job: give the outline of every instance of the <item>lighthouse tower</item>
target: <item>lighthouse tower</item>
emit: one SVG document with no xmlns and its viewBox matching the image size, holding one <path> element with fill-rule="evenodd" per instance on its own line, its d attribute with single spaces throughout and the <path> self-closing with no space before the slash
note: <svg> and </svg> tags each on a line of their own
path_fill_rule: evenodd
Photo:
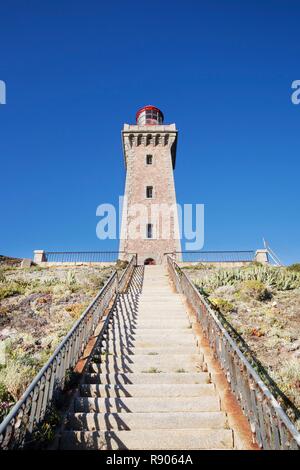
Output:
<svg viewBox="0 0 300 470">
<path fill-rule="evenodd" d="M 120 252 L 137 253 L 138 257 L 138 264 L 162 264 L 164 253 L 170 252 L 181 251 L 180 244 L 180 238 L 173 171 L 175 167 L 176 157 L 177 132 L 175 124 L 165 125 L 163 113 L 157 107 L 148 105 L 141 108 L 136 114 L 136 125 L 124 124 L 122 132 L 122 141 L 126 172 L 125 192 L 124 197 L 120 243 Z"/>
</svg>

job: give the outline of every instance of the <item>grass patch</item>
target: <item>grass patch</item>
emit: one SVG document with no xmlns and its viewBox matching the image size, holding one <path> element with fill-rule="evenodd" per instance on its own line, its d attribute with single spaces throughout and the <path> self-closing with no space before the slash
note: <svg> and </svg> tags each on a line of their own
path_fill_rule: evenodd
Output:
<svg viewBox="0 0 300 470">
<path fill-rule="evenodd" d="M 286 269 L 289 271 L 300 273 L 300 263 L 296 263 L 294 264 L 293 264 L 287 267 Z"/>
</svg>

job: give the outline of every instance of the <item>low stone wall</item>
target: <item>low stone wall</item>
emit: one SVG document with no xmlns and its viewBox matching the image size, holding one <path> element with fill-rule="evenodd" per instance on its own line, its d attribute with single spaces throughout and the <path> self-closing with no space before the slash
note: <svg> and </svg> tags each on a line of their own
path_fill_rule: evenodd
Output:
<svg viewBox="0 0 300 470">
<path fill-rule="evenodd" d="M 66 267 L 70 266 L 74 267 L 75 266 L 99 266 L 101 267 L 112 266 L 116 264 L 116 262 L 47 262 L 43 261 L 36 263 L 36 264 L 43 267 L 47 267 L 62 266 Z"/>
</svg>

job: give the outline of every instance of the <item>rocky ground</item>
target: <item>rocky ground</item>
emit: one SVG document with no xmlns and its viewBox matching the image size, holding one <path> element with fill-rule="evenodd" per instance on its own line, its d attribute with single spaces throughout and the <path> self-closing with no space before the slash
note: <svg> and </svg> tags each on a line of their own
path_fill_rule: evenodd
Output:
<svg viewBox="0 0 300 470">
<path fill-rule="evenodd" d="M 90 267 L 86 266 L 72 267 L 55 267 L 43 268 L 36 266 L 21 269 L 19 261 L 6 260 L 1 256 L 0 263 L 0 365 L 0 407 L 0 418 L 4 416 L 12 404 L 19 398 L 42 365 L 47 361 L 51 354 L 112 273 L 114 267 Z"/>
<path fill-rule="evenodd" d="M 204 268 L 203 265 L 185 267 L 185 272 L 216 309 L 220 311 L 242 336 L 260 361 L 285 394 L 289 397 L 296 406 L 300 409 L 300 275 L 297 270 L 299 265 L 290 270 L 285 268 L 266 268 L 255 266 L 231 269 Z"/>
</svg>

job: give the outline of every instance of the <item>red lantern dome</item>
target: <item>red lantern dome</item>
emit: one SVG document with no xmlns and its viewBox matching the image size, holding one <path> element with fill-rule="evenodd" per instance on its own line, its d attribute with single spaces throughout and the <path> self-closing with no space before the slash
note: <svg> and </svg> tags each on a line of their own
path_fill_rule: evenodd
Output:
<svg viewBox="0 0 300 470">
<path fill-rule="evenodd" d="M 162 112 L 156 107 L 151 105 L 147 105 L 137 111 L 136 115 L 136 119 L 137 125 L 143 126 L 146 125 L 159 125 L 163 124 L 164 117 Z"/>
</svg>

